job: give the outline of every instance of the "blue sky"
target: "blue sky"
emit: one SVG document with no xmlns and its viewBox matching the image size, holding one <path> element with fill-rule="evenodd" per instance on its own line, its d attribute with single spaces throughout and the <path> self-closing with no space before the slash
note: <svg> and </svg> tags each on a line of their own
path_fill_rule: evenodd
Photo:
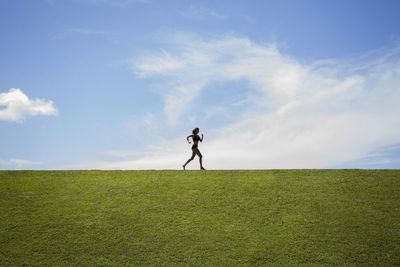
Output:
<svg viewBox="0 0 400 267">
<path fill-rule="evenodd" d="M 400 1 L 381 1 L 186 1 L 126 0 L 1 0 L 0 5 L 0 169 L 148 169 L 179 168 L 192 153 L 185 139 L 194 127 L 199 127 L 206 137 L 200 148 L 204 156 L 205 167 L 210 169 L 273 168 L 400 168 Z M 199 164 L 195 162 L 187 167 L 197 169 Z"/>
</svg>

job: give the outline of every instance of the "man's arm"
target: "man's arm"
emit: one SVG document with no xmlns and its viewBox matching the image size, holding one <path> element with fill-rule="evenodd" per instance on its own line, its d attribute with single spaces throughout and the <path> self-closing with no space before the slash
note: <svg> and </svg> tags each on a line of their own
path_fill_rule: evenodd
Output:
<svg viewBox="0 0 400 267">
<path fill-rule="evenodd" d="M 191 143 L 189 140 L 190 137 L 193 137 L 193 135 L 189 135 L 188 137 L 187 135 L 187 140 L 190 145 Z"/>
<path fill-rule="evenodd" d="M 201 136 L 200 142 L 202 142 L 204 137 L 202 133 Z"/>
</svg>

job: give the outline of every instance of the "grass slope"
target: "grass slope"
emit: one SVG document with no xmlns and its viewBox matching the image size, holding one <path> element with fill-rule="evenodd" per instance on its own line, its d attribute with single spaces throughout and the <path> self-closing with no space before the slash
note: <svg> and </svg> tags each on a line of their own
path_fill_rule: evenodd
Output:
<svg viewBox="0 0 400 267">
<path fill-rule="evenodd" d="M 387 266 L 400 264 L 400 170 L 266 170 L 259 171 L 0 171 L 0 265 L 209 265 L 226 266 L 279 264 L 286 265 L 375 265 Z"/>
</svg>

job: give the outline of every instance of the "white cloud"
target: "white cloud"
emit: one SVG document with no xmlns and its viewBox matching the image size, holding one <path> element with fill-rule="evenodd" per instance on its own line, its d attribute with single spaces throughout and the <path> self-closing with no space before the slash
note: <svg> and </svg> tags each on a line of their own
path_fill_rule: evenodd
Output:
<svg viewBox="0 0 400 267">
<path fill-rule="evenodd" d="M 57 115 L 58 113 L 57 109 L 53 106 L 53 102 L 51 100 L 39 99 L 29 99 L 20 89 L 16 88 L 11 88 L 8 92 L 4 93 L 0 93 L 0 120 L 13 121 L 17 121 L 22 122 L 27 116 L 46 115 Z"/>
<path fill-rule="evenodd" d="M 372 151 L 400 142 L 400 70 L 399 49 L 396 48 L 377 58 L 372 55 L 355 60 L 339 61 L 320 61 L 304 64 L 292 57 L 282 54 L 274 44 L 257 44 L 246 38 L 228 36 L 212 39 L 186 34 L 178 34 L 163 44 L 167 47 L 172 47 L 163 54 L 156 53 L 150 57 L 145 57 L 132 61 L 134 72 L 142 77 L 161 77 L 171 85 L 165 94 L 165 112 L 171 126 L 191 121 L 184 113 L 194 102 L 199 93 L 209 84 L 214 81 L 228 81 L 247 80 L 254 92 L 261 95 L 257 98 L 247 98 L 248 105 L 241 111 L 242 115 L 234 122 L 206 134 L 205 142 L 200 147 L 205 157 L 204 162 L 210 168 L 317 168 L 333 166 L 365 157 Z M 183 138 L 160 144 L 156 150 L 151 148 L 144 154 L 129 160 L 107 163 L 101 163 L 104 168 L 178 168 L 190 155 L 190 148 L 185 146 Z M 220 107 L 211 104 L 198 109 L 216 110 L 220 108 L 229 110 L 230 105 Z M 162 62 L 173 62 L 168 64 Z"/>
<path fill-rule="evenodd" d="M 29 160 L 19 159 L 11 158 L 13 159 L 3 160 L 0 159 L 0 165 L 8 167 L 16 168 L 19 169 L 25 167 L 23 166 L 36 165 L 42 164 L 41 162 L 31 161 Z"/>
</svg>

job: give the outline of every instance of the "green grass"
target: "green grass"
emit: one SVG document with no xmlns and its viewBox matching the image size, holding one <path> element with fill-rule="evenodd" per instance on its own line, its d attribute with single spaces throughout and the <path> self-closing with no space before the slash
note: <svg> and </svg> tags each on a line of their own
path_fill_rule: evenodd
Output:
<svg viewBox="0 0 400 267">
<path fill-rule="evenodd" d="M 244 171 L 0 171 L 0 265 L 138 265 L 226 266 L 303 265 L 373 265 L 385 266 L 400 265 L 400 170 L 282 170 Z"/>
</svg>

